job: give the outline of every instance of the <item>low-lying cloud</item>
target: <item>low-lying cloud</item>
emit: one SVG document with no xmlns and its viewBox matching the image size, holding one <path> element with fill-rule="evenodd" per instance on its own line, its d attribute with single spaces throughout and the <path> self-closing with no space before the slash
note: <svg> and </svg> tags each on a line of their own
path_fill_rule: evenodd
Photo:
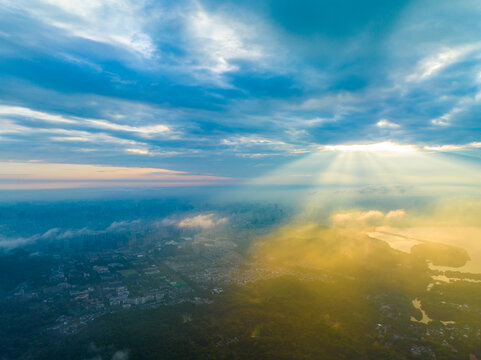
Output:
<svg viewBox="0 0 481 360">
<path fill-rule="evenodd" d="M 207 214 L 200 214 L 195 216 L 189 217 L 184 218 L 178 222 L 178 227 L 183 228 L 211 228 L 216 226 L 221 225 L 226 223 L 228 219 L 226 217 L 220 218 L 212 213 Z"/>
<path fill-rule="evenodd" d="M 361 224 L 378 225 L 387 222 L 401 219 L 406 216 L 406 211 L 401 209 L 391 210 L 386 213 L 378 210 L 356 211 L 341 212 L 335 213 L 331 216 L 331 220 L 334 225 L 351 225 L 354 223 Z"/>
<path fill-rule="evenodd" d="M 200 213 L 202 214 L 180 215 L 169 216 L 163 219 L 139 219 L 116 221 L 103 228 L 92 228 L 87 226 L 76 229 L 63 229 L 58 227 L 52 228 L 44 232 L 27 237 L 3 237 L 0 234 L 0 250 L 11 250 L 20 247 L 29 245 L 41 240 L 66 240 L 84 236 L 93 236 L 105 234 L 117 234 L 128 233 L 132 230 L 146 232 L 159 230 L 159 228 L 172 226 L 179 229 L 204 230 L 214 228 L 225 224 L 229 221 L 227 217 L 222 217 L 214 213 Z"/>
</svg>

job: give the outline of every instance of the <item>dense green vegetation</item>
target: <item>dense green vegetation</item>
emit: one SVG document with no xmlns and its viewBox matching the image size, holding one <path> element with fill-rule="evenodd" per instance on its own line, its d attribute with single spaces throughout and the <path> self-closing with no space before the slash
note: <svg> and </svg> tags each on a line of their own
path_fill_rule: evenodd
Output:
<svg viewBox="0 0 481 360">
<path fill-rule="evenodd" d="M 101 354 L 108 357 L 116 349 L 129 348 L 134 359 L 194 359 L 224 358 L 291 359 L 295 358 L 314 359 L 338 359 L 359 358 L 370 359 L 374 357 L 399 358 L 389 349 L 376 343 L 374 330 L 378 316 L 365 296 L 359 296 L 358 289 L 349 281 L 342 283 L 301 282 L 293 278 L 280 278 L 258 283 L 242 289 L 232 289 L 214 304 L 201 306 L 185 305 L 146 311 L 133 311 L 106 316 L 85 329 L 78 336 L 66 339 L 58 348 L 42 351 L 41 357 L 47 359 L 81 358 L 89 356 L 89 344 L 94 342 Z M 187 312 L 191 321 L 185 321 Z"/>
<path fill-rule="evenodd" d="M 457 343 L 457 354 L 444 345 L 422 338 L 427 327 L 409 322 L 409 315 L 415 315 L 410 304 L 410 298 L 405 294 L 382 288 L 376 293 L 364 286 L 356 285 L 355 281 L 338 279 L 334 282 L 300 281 L 291 276 L 257 282 L 247 287 L 227 289 L 227 294 L 217 298 L 214 304 L 202 305 L 183 304 L 150 310 L 137 310 L 108 315 L 94 322 L 76 336 L 64 337 L 60 343 L 54 343 L 52 338 L 43 338 L 44 343 L 39 342 L 36 356 L 43 359 L 87 359 L 99 355 L 109 359 L 118 349 L 129 349 L 131 359 L 323 359 L 393 359 L 424 358 L 413 356 L 410 352 L 411 343 L 416 341 L 429 346 L 436 351 L 437 359 L 466 358 L 469 351 L 481 350 L 481 345 Z M 386 313 L 378 308 L 387 305 L 390 310 Z M 383 325 L 381 332 L 378 323 Z"/>
<path fill-rule="evenodd" d="M 22 250 L 17 250 L 11 253 L 5 254 L 0 253 L 0 296 L 13 288 L 20 283 L 28 280 L 29 281 L 40 282 L 45 280 L 42 275 L 49 272 L 50 268 L 59 262 L 47 257 L 34 256 Z"/>
</svg>

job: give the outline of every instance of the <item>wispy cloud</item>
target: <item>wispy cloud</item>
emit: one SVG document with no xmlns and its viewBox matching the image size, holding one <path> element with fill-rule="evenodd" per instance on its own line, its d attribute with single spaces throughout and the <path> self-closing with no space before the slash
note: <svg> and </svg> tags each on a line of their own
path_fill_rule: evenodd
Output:
<svg viewBox="0 0 481 360">
<path fill-rule="evenodd" d="M 212 213 L 208 214 L 201 214 L 194 216 L 190 217 L 186 217 L 182 219 L 178 222 L 178 226 L 182 228 L 209 228 L 220 225 L 225 224 L 229 219 L 225 217 L 220 218 Z"/>
<path fill-rule="evenodd" d="M 481 148 L 481 142 L 471 142 L 473 143 L 463 144 L 454 144 L 436 145 L 432 145 L 424 146 L 424 149 L 430 151 L 440 151 L 447 152 L 463 150 L 470 149 L 476 149 Z"/>
<path fill-rule="evenodd" d="M 151 153 L 148 150 L 132 148 L 129 148 L 125 150 L 128 151 L 126 152 L 142 155 L 148 155 Z"/>
<path fill-rule="evenodd" d="M 142 225 L 147 226 L 152 226 L 152 224 L 148 224 L 139 219 L 115 222 L 105 228 L 95 229 L 93 228 L 85 227 L 78 229 L 72 229 L 52 228 L 40 234 L 35 234 L 28 237 L 0 237 L 0 249 L 8 250 L 32 244 L 39 241 L 47 240 L 61 240 L 72 239 L 84 236 L 92 236 L 110 233 L 122 233 L 137 228 Z"/>
<path fill-rule="evenodd" d="M 471 52 L 481 49 L 481 43 L 475 43 L 473 44 L 468 44 L 450 48 L 444 48 L 435 54 L 429 56 L 420 61 L 418 65 L 418 69 L 407 77 L 407 81 L 422 81 L 427 79 L 449 66 L 455 63 Z"/>
<path fill-rule="evenodd" d="M 241 23 L 238 19 L 226 19 L 225 15 L 208 14 L 199 4 L 196 9 L 187 17 L 187 25 L 189 33 L 204 59 L 201 66 L 215 73 L 222 73 L 238 69 L 236 65 L 229 62 L 233 59 L 256 60 L 263 56 L 261 48 L 257 45 L 253 45 L 251 41 L 255 38 L 251 27 Z"/>
<path fill-rule="evenodd" d="M 134 186 L 179 186 L 216 184 L 230 181 L 230 178 L 198 174 L 192 174 L 182 171 L 155 168 L 121 167 L 73 164 L 58 164 L 35 162 L 4 162 L 0 164 L 2 169 L 0 176 L 0 189 L 20 189 L 84 187 L 123 186 L 127 185 Z"/>
<path fill-rule="evenodd" d="M 386 213 L 378 210 L 356 211 L 341 212 L 335 213 L 331 215 L 331 220 L 333 224 L 338 225 L 348 225 L 353 223 L 374 225 L 378 225 L 392 221 L 397 221 L 404 218 L 406 215 L 406 211 L 402 209 L 395 209 L 397 210 L 392 210 Z"/>
<path fill-rule="evenodd" d="M 233 137 L 222 140 L 222 144 L 233 148 L 237 152 L 239 156 L 248 157 L 257 157 L 270 156 L 284 154 L 300 154 L 309 152 L 313 150 L 313 146 L 302 146 L 289 143 L 279 140 L 274 140 L 252 136 L 242 136 L 238 137 Z"/>
<path fill-rule="evenodd" d="M 431 124 L 442 126 L 446 126 L 450 124 L 452 120 L 453 116 L 454 116 L 462 111 L 462 109 L 458 107 L 455 107 L 447 113 L 437 118 L 431 120 Z"/>
<path fill-rule="evenodd" d="M 320 152 L 364 152 L 479 151 L 477 147 L 464 145 L 478 141 L 480 102 L 481 8 L 463 0 L 455 5 L 445 2 L 399 6 L 386 2 L 373 12 L 366 3 L 366 17 L 343 13 L 342 21 L 348 25 L 339 28 L 333 19 L 307 20 L 310 14 L 324 14 L 315 1 L 287 11 L 282 2 L 214 2 L 201 0 L 157 1 L 121 1 L 2 0 L 0 4 L 0 99 L 0 159 L 24 161 L 35 159 L 48 163 L 85 163 L 152 168 L 159 167 L 184 169 L 190 174 L 218 174 L 228 177 L 256 177 L 261 162 L 274 167 Z M 382 29 L 367 25 L 383 23 Z"/>
<path fill-rule="evenodd" d="M 418 147 L 416 145 L 408 144 L 399 144 L 392 142 L 380 142 L 382 143 L 359 144 L 351 144 L 329 145 L 324 145 L 319 147 L 319 150 L 324 151 L 354 152 L 376 152 L 387 153 L 391 152 L 396 153 L 409 153 L 418 151 Z"/>
<path fill-rule="evenodd" d="M 5 116 L 13 116 L 22 117 L 49 122 L 58 123 L 69 124 L 73 124 L 77 122 L 73 119 L 69 119 L 61 115 L 52 114 L 40 111 L 33 110 L 29 108 L 17 106 L 0 105 L 0 115 Z"/>
<path fill-rule="evenodd" d="M 0 115 L 5 117 L 20 118 L 26 118 L 31 120 L 42 121 L 58 124 L 64 124 L 75 125 L 95 129 L 137 133 L 143 136 L 150 137 L 159 134 L 165 134 L 170 132 L 171 130 L 167 125 L 161 124 L 154 124 L 146 126 L 134 126 L 117 123 L 103 119 L 95 119 L 61 115 L 40 111 L 33 110 L 29 108 L 16 106 L 0 105 Z"/>
<path fill-rule="evenodd" d="M 80 1 L 46 0 L 31 0 L 20 3 L 14 1 L 7 0 L 2 3 L 12 9 L 20 11 L 25 11 L 46 24 L 67 32 L 71 36 L 102 43 L 125 49 L 145 58 L 150 58 L 155 54 L 156 49 L 150 35 L 144 31 L 145 21 L 149 14 L 144 9 L 144 1 L 136 2 L 127 0 L 98 2 L 90 0 Z"/>
<path fill-rule="evenodd" d="M 401 127 L 399 124 L 391 122 L 386 119 L 380 119 L 376 124 L 376 126 L 380 128 L 397 129 Z"/>
<path fill-rule="evenodd" d="M 280 56 L 279 50 L 275 50 L 275 43 L 271 36 L 272 32 L 268 30 L 266 22 L 262 22 L 255 14 L 249 13 L 246 18 L 220 9 L 213 11 L 204 6 L 201 1 L 195 1 L 185 16 L 185 27 L 189 46 L 191 50 L 189 54 L 190 66 L 197 78 L 213 82 L 222 87 L 233 87 L 221 75 L 240 70 L 240 63 L 247 63 L 256 68 L 264 68 L 271 65 L 268 60 L 274 55 Z M 210 75 L 203 74 L 202 71 L 207 71 Z M 242 13 L 241 8 L 237 9 Z"/>
</svg>

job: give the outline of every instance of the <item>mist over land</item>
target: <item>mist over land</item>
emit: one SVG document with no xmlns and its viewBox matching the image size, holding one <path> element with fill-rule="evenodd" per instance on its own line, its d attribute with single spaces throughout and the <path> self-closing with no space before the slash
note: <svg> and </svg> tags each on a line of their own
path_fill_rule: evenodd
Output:
<svg viewBox="0 0 481 360">
<path fill-rule="evenodd" d="M 479 283 L 481 279 L 480 223 L 481 201 L 463 196 L 453 197 L 450 192 L 422 195 L 404 184 L 389 187 L 353 186 L 316 190 L 311 187 L 282 187 L 268 191 L 261 186 L 197 189 L 194 194 L 172 195 L 158 189 L 147 196 L 135 191 L 129 195 L 108 194 L 87 198 L 83 189 L 79 199 L 37 200 L 8 200 L 0 204 L 1 240 L 2 342 L 6 356 L 34 358 L 168 358 L 298 358 L 413 358 L 435 354 L 437 358 L 464 358 L 478 351 L 477 335 L 481 325 L 477 320 Z"/>
</svg>

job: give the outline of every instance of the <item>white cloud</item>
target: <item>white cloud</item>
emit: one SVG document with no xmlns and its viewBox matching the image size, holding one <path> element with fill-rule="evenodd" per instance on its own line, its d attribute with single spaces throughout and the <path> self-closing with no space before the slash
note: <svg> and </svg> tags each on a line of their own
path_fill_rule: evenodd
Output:
<svg viewBox="0 0 481 360">
<path fill-rule="evenodd" d="M 18 238 L 4 238 L 0 237 L 0 249 L 5 249 L 7 250 L 12 249 L 33 243 L 39 240 L 47 239 L 52 238 L 56 236 L 60 230 L 59 228 L 54 228 L 49 230 L 42 234 L 36 234 L 32 236 L 25 238 L 22 237 Z"/>
<path fill-rule="evenodd" d="M 242 145 L 286 145 L 286 143 L 285 142 L 266 139 L 262 138 L 241 136 L 242 137 L 234 137 L 227 139 L 223 139 L 221 144 L 233 146 Z"/>
<path fill-rule="evenodd" d="M 209 228 L 220 225 L 226 223 L 228 219 L 224 217 L 225 218 L 218 218 L 212 213 L 208 214 L 202 214 L 191 217 L 187 217 L 183 219 L 178 222 L 178 227 L 191 228 Z"/>
<path fill-rule="evenodd" d="M 83 228 L 75 230 L 67 230 L 55 236 L 55 238 L 60 239 L 70 239 L 78 236 L 82 236 L 95 235 L 100 233 L 104 233 L 106 231 L 98 231 L 90 229 L 86 227 Z"/>
<path fill-rule="evenodd" d="M 406 213 L 403 209 L 398 209 L 396 210 L 392 210 L 387 213 L 378 210 L 358 211 L 352 211 L 346 212 L 336 213 L 331 216 L 331 221 L 336 224 L 341 225 L 355 222 L 365 224 L 379 224 L 385 221 L 389 221 L 398 220 L 405 217 Z"/>
<path fill-rule="evenodd" d="M 0 238 L 0 249 L 14 249 L 14 248 L 26 245 L 35 241 L 35 239 L 29 238 L 20 238 L 12 239 Z"/>
<path fill-rule="evenodd" d="M 51 123 L 62 124 L 68 124 L 95 129 L 134 133 L 146 137 L 152 137 L 158 135 L 164 135 L 175 136 L 171 130 L 170 127 L 164 124 L 155 124 L 143 126 L 134 126 L 117 123 L 103 119 L 95 119 L 61 115 L 38 111 L 25 107 L 2 105 L 0 105 L 0 115 L 2 115 L 6 118 L 10 117 L 15 118 L 26 118 L 32 120 L 39 120 Z M 75 131 L 73 130 L 64 130 L 67 131 Z M 10 119 L 11 126 L 13 124 Z"/>
<path fill-rule="evenodd" d="M 221 140 L 222 145 L 232 146 L 236 152 L 240 152 L 236 155 L 243 157 L 253 157 L 251 158 L 287 154 L 300 154 L 310 152 L 313 150 L 310 146 L 304 147 L 278 140 L 274 140 L 252 136 L 240 136 L 236 137 Z M 256 152 L 244 152 L 246 149 L 250 151 L 254 149 Z M 272 149 L 275 152 L 267 152 Z"/>
<path fill-rule="evenodd" d="M 149 126 L 140 126 L 138 127 L 127 125 L 115 123 L 109 121 L 97 119 L 83 119 L 86 123 L 91 125 L 96 128 L 112 130 L 130 132 L 138 133 L 147 136 L 151 136 L 157 134 L 161 134 L 169 132 L 170 128 L 167 126 L 162 124 Z"/>
<path fill-rule="evenodd" d="M 71 229 L 63 230 L 59 228 L 53 228 L 41 234 L 36 234 L 26 238 L 0 238 L 0 249 L 12 249 L 30 244 L 40 240 L 59 240 L 70 239 L 81 236 L 89 236 L 110 233 L 114 232 L 118 233 L 130 230 L 142 224 L 142 220 L 137 219 L 137 220 L 113 222 L 111 225 L 103 229 L 91 229 L 87 227 L 84 227 L 80 229 Z"/>
<path fill-rule="evenodd" d="M 481 99 L 481 91 L 477 91 L 476 93 L 461 97 L 456 104 L 451 110 L 439 117 L 431 120 L 432 125 L 444 126 L 448 126 L 455 120 L 455 116 L 460 113 L 467 111 L 474 106 L 479 106 Z"/>
<path fill-rule="evenodd" d="M 42 120 L 48 122 L 70 124 L 77 122 L 75 120 L 67 118 L 63 116 L 34 110 L 24 107 L 16 106 L 0 105 L 0 115 L 10 115 L 28 118 Z"/>
<path fill-rule="evenodd" d="M 129 167 L 104 166 L 81 164 L 65 164 L 33 162 L 0 162 L 0 180 L 0 189 L 31 189 L 54 188 L 70 188 L 96 186 L 100 187 L 127 186 L 173 186 L 208 185 L 223 182 L 232 178 L 209 175 L 198 175 L 169 169 Z"/>
<path fill-rule="evenodd" d="M 240 153 L 235 155 L 244 158 L 258 158 L 272 156 L 279 156 L 283 154 L 277 153 Z"/>
<path fill-rule="evenodd" d="M 123 231 L 133 226 L 137 226 L 142 223 L 142 220 L 138 219 L 134 220 L 128 221 L 115 221 L 105 230 L 108 231 Z"/>
<path fill-rule="evenodd" d="M 126 152 L 142 155 L 150 155 L 150 152 L 148 150 L 132 148 L 128 148 L 127 150 L 126 148 Z"/>
<path fill-rule="evenodd" d="M 454 145 L 449 144 L 445 145 L 427 146 L 424 147 L 425 150 L 432 151 L 453 151 L 465 149 L 467 147 L 464 145 Z"/>
<path fill-rule="evenodd" d="M 360 144 L 324 145 L 317 148 L 321 151 L 327 151 L 350 152 L 362 152 L 397 153 L 408 153 L 415 152 L 419 149 L 416 145 L 408 144 L 399 144 L 391 142 L 380 142 L 382 143 Z"/>
<path fill-rule="evenodd" d="M 481 142 L 471 142 L 473 143 L 463 144 L 454 144 L 436 145 L 424 146 L 424 149 L 430 151 L 444 151 L 448 152 L 451 151 L 455 151 L 469 149 L 481 148 Z"/>
<path fill-rule="evenodd" d="M 420 81 L 428 79 L 443 69 L 457 62 L 472 51 L 479 49 L 481 45 L 476 43 L 477 44 L 468 44 L 450 48 L 444 48 L 437 53 L 429 56 L 420 61 L 417 69 L 414 73 L 410 74 L 407 78 L 408 81 Z"/>
<path fill-rule="evenodd" d="M 102 143 L 107 143 L 126 146 L 135 146 L 141 144 L 145 144 L 133 140 L 129 140 L 116 137 L 112 136 L 102 133 L 93 133 L 86 131 L 75 130 L 57 129 L 31 129 L 36 132 L 43 133 L 56 134 L 56 136 L 49 136 L 49 139 L 54 141 L 61 142 L 79 142 Z"/>
<path fill-rule="evenodd" d="M 390 142 L 382 142 L 384 143 L 364 144 L 329 145 L 324 145 L 319 147 L 319 150 L 323 151 L 346 152 L 372 152 L 387 153 L 391 152 L 398 153 L 407 153 L 416 152 L 421 150 L 432 151 L 455 151 L 469 149 L 481 148 L 481 142 L 474 142 L 463 144 L 426 145 L 421 147 L 413 144 L 405 144 L 403 145 Z"/>
<path fill-rule="evenodd" d="M 145 1 L 113 0 L 34 0 L 19 2 L 6 0 L 5 4 L 17 10 L 26 12 L 47 24 L 64 30 L 73 36 L 107 44 L 127 50 L 147 59 L 152 58 L 156 50 L 151 38 L 143 29 L 149 15 L 144 9 Z"/>
<path fill-rule="evenodd" d="M 310 126 L 317 126 L 324 123 L 329 122 L 335 121 L 335 118 L 328 118 L 316 117 L 314 118 L 305 120 L 301 120 L 297 118 L 294 120 L 297 122 L 301 121 L 307 125 Z"/>
<path fill-rule="evenodd" d="M 380 119 L 376 124 L 377 127 L 382 128 L 396 129 L 400 128 L 400 125 L 389 121 L 386 119 Z"/>
<path fill-rule="evenodd" d="M 0 118 L 0 134 L 19 134 L 23 135 L 32 134 L 46 134 L 49 140 L 59 142 L 88 142 L 94 144 L 106 143 L 124 146 L 146 146 L 145 143 L 133 140 L 120 138 L 103 133 L 92 132 L 80 130 L 71 130 L 73 129 L 31 127 L 20 125 L 16 122 L 10 119 Z M 42 115 L 38 119 L 57 122 L 56 120 L 51 120 L 51 118 L 43 115 L 50 115 L 45 113 L 39 113 Z M 14 113 L 24 116 L 25 112 Z M 0 111 L 5 110 L 0 108 Z"/>
<path fill-rule="evenodd" d="M 452 110 L 445 114 L 435 119 L 432 119 L 431 122 L 432 124 L 441 126 L 445 126 L 449 125 L 452 120 L 452 117 L 458 113 L 462 111 L 462 109 L 458 107 L 456 107 L 452 109 Z"/>
<path fill-rule="evenodd" d="M 225 14 L 215 14 L 206 12 L 198 3 L 194 10 L 187 18 L 187 27 L 190 38 L 191 37 L 194 49 L 199 52 L 200 67 L 211 71 L 211 72 L 220 74 L 231 71 L 237 70 L 237 66 L 230 62 L 235 59 L 250 60 L 258 60 L 264 56 L 262 49 L 255 41 L 259 38 L 259 33 L 251 26 L 241 23 L 238 18 L 234 19 Z"/>
<path fill-rule="evenodd" d="M 0 118 L 0 133 L 6 134 L 13 133 L 24 133 L 29 131 L 32 129 L 17 124 L 13 121 L 6 119 Z"/>
</svg>

